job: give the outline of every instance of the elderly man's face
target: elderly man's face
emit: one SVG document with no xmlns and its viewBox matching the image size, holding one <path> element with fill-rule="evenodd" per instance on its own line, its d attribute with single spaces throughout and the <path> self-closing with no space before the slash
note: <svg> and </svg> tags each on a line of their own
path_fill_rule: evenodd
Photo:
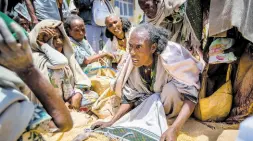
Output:
<svg viewBox="0 0 253 141">
<path fill-rule="evenodd" d="M 153 53 L 155 52 L 156 48 L 155 49 L 149 40 L 148 33 L 148 32 L 144 30 L 140 31 L 133 31 L 130 37 L 129 44 L 129 50 L 133 64 L 137 67 L 146 66 L 150 65 L 151 62 L 152 64 L 153 58 Z"/>
<path fill-rule="evenodd" d="M 156 16 L 157 10 L 157 1 L 159 0 L 138 0 L 138 2 L 140 6 L 140 7 L 144 12 L 147 16 L 149 18 L 154 18 Z"/>
</svg>

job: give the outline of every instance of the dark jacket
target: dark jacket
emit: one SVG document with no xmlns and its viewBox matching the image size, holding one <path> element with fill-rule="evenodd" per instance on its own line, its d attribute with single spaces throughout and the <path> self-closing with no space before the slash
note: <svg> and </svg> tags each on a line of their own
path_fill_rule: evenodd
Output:
<svg viewBox="0 0 253 141">
<path fill-rule="evenodd" d="M 85 24 L 91 24 L 92 18 L 92 8 L 93 0 L 74 0 L 75 7 L 76 6 L 79 10 L 79 16 L 83 19 Z"/>
</svg>

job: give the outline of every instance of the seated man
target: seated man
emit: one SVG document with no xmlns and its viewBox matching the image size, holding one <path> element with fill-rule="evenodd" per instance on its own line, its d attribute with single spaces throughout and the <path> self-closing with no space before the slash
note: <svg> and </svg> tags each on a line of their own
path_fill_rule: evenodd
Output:
<svg viewBox="0 0 253 141">
<path fill-rule="evenodd" d="M 161 140 L 176 140 L 177 134 L 186 121 L 192 113 L 198 100 L 199 76 L 203 68 L 203 66 L 183 47 L 176 43 L 167 40 L 169 34 L 165 29 L 148 24 L 137 26 L 130 35 L 129 46 L 129 52 L 130 54 L 127 59 L 125 64 L 119 73 L 116 83 L 115 91 L 117 95 L 121 96 L 122 100 L 121 105 L 116 115 L 108 122 L 98 122 L 93 125 L 92 128 L 97 127 L 103 128 L 111 126 L 119 126 L 143 128 L 152 132 L 161 138 Z M 173 124 L 168 129 L 165 115 L 169 118 L 177 117 Z M 160 104 L 163 108 L 159 108 Z"/>
</svg>

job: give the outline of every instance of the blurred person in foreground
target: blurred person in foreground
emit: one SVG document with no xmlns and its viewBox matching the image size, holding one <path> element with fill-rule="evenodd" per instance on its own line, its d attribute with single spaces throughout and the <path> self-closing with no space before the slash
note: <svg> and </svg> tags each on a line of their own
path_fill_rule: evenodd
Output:
<svg viewBox="0 0 253 141">
<path fill-rule="evenodd" d="M 29 42 L 24 30 L 10 18 L 4 14 L 0 12 L 0 83 L 0 126 L 1 124 L 0 136 L 1 140 L 8 141 L 41 139 L 40 132 L 46 132 L 67 131 L 72 128 L 73 124 L 70 114 L 61 98 L 56 94 L 57 92 L 43 75 L 35 68 L 32 57 L 32 54 Z M 43 107 L 32 104 L 25 95 L 26 84 L 40 101 Z M 5 7 L 2 4 L 1 7 Z"/>
</svg>

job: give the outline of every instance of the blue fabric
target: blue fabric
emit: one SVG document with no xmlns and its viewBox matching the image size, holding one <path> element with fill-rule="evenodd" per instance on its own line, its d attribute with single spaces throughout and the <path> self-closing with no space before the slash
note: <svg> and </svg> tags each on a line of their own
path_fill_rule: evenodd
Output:
<svg viewBox="0 0 253 141">
<path fill-rule="evenodd" d="M 102 40 L 104 45 L 106 43 L 108 39 L 105 35 L 105 33 L 106 27 L 99 26 L 95 25 L 86 25 L 86 27 L 87 39 L 89 43 L 92 47 L 95 52 L 97 53 L 103 48 L 101 47 L 100 46 Z"/>
<path fill-rule="evenodd" d="M 37 18 L 40 20 L 48 19 L 61 20 L 59 12 L 57 5 L 56 0 L 34 0 L 34 2 L 33 2 Z M 68 9 L 68 6 L 66 0 L 63 0 L 63 4 L 62 8 L 63 12 L 63 15 L 66 16 L 70 13 Z"/>
<path fill-rule="evenodd" d="M 72 47 L 74 48 L 75 54 L 75 58 L 79 64 L 79 65 L 83 65 L 84 60 L 88 59 L 87 58 L 92 56 L 96 54 L 93 50 L 89 43 L 84 39 L 80 42 L 75 41 L 73 38 L 69 37 L 71 42 Z"/>
<path fill-rule="evenodd" d="M 239 133 L 237 140 L 238 141 L 251 141 L 253 137 L 253 117 L 251 117 L 247 119 L 240 124 Z"/>
<path fill-rule="evenodd" d="M 27 128 L 27 131 L 34 129 L 44 122 L 49 121 L 53 118 L 46 112 L 46 110 L 41 106 L 37 105 L 36 104 L 35 109 L 32 119 L 31 119 Z"/>
</svg>

